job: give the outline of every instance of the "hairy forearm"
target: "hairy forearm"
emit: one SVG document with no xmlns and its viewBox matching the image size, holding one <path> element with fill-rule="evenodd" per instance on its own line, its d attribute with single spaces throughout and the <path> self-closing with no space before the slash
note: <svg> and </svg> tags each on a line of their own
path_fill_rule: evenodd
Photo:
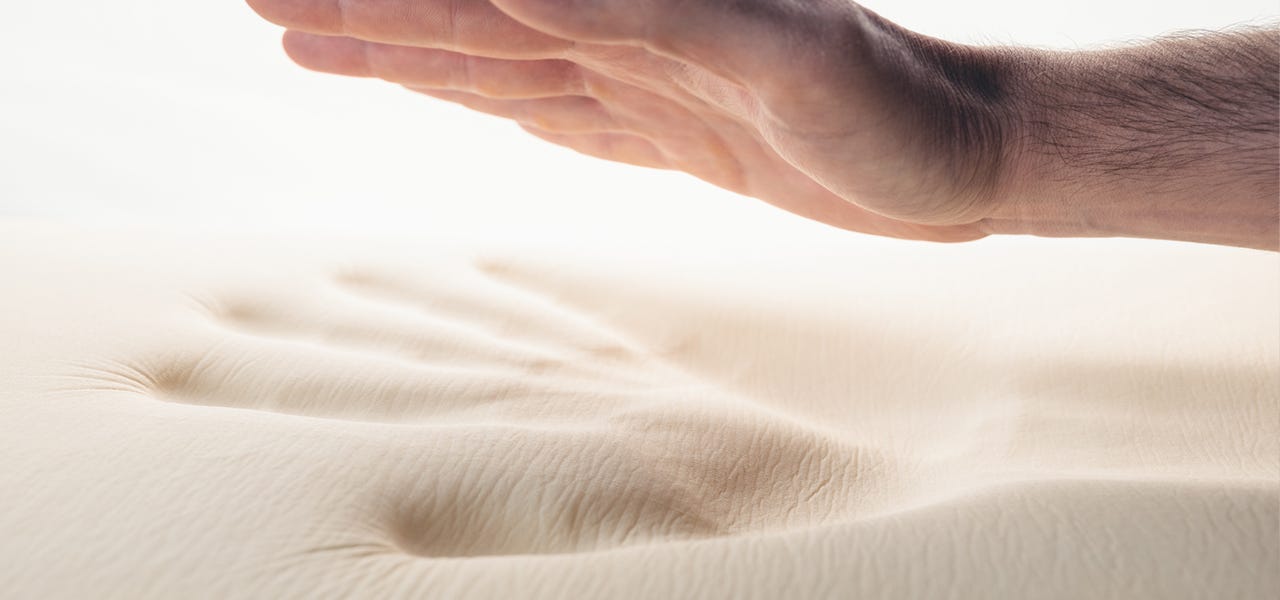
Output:
<svg viewBox="0 0 1280 600">
<path fill-rule="evenodd" d="M 985 224 L 992 232 L 1063 236 L 1119 236 L 1148 237 L 1277 249 L 1280 243 L 1280 32 L 1274 29 L 1174 36 L 1132 48 L 1085 52 L 1019 52 L 1009 73 L 999 201 Z"/>
</svg>

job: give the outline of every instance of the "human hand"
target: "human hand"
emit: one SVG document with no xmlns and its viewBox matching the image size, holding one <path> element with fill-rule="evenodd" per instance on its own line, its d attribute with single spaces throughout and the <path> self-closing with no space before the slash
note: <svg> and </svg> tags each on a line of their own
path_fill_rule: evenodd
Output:
<svg viewBox="0 0 1280 600">
<path fill-rule="evenodd" d="M 263 17 L 288 28 L 284 47 L 296 62 L 311 69 L 348 75 L 378 77 L 435 97 L 514 120 L 539 138 L 600 158 L 651 167 L 680 170 L 722 187 L 845 229 L 904 238 L 962 242 L 985 236 L 981 221 L 994 212 L 1002 187 L 1002 53 L 945 43 L 905 31 L 854 4 L 840 0 L 794 3 L 776 0 L 624 2 L 620 0 L 248 0 Z"/>
</svg>

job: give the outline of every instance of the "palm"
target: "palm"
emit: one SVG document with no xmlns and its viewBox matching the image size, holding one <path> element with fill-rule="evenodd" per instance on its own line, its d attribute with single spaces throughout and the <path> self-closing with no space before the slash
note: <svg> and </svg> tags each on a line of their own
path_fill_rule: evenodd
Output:
<svg viewBox="0 0 1280 600">
<path fill-rule="evenodd" d="M 763 200 L 798 214 L 847 229 L 889 236 L 955 241 L 982 237 L 976 226 L 929 219 L 898 220 L 884 215 L 904 216 L 892 199 L 901 184 L 885 178 L 884 172 L 901 173 L 903 149 L 884 144 L 903 135 L 886 124 L 881 106 L 855 90 L 862 82 L 849 81 L 824 53 L 790 49 L 785 57 L 766 48 L 746 54 L 722 51 L 706 40 L 682 40 L 680 44 L 620 43 L 608 23 L 593 21 L 589 29 L 539 18 L 537 5 L 554 0 L 457 0 L 446 12 L 443 0 L 398 0 L 376 3 L 347 2 L 341 12 L 330 2 L 253 0 L 256 10 L 293 30 L 286 38 L 286 48 L 298 63 L 316 70 L 388 79 L 425 94 L 512 119 L 537 137 L 596 157 L 650 167 L 679 170 L 726 189 Z M 912 193 L 950 195 L 930 184 Z M 761 73 L 748 86 L 742 83 L 752 69 Z M 761 26 L 754 21 L 743 25 L 748 30 Z"/>
</svg>

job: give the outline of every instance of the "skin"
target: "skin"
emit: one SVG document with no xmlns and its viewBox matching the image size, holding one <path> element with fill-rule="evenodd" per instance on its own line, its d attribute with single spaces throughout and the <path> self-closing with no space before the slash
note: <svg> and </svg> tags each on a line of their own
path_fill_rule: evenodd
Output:
<svg viewBox="0 0 1280 600">
<path fill-rule="evenodd" d="M 1237 148 L 1204 147 L 1201 169 L 1138 177 L 1075 159 L 1061 151 L 1061 131 L 1085 131 L 1085 147 L 1119 147 L 1132 133 L 1070 123 L 1049 100 L 1068 82 L 1088 87 L 1096 65 L 1131 62 L 1140 71 L 1145 55 L 1136 49 L 1120 56 L 961 46 L 912 33 L 843 0 L 248 0 L 260 16 L 285 27 L 284 48 L 296 63 L 317 71 L 389 80 L 423 94 L 514 120 L 532 135 L 592 156 L 648 167 L 679 170 L 719 186 L 844 229 L 886 236 L 951 242 L 974 240 L 995 232 L 1060 236 L 1131 235 L 1269 248 L 1278 246 L 1274 141 L 1266 135 L 1276 112 L 1265 87 L 1253 120 L 1240 126 L 1261 134 L 1241 137 Z M 1265 56 L 1241 68 L 1272 78 Z M 1230 167 L 1238 163 L 1254 165 L 1242 184 Z M 1265 45 L 1277 41 L 1273 31 L 1252 42 Z M 1174 175 L 1189 178 L 1185 185 L 1168 185 Z M 1214 198 L 1211 214 L 1204 209 L 1206 196 Z M 1147 99 L 1132 110 L 1145 110 L 1154 100 Z M 1187 95 L 1169 93 L 1171 105 Z"/>
</svg>

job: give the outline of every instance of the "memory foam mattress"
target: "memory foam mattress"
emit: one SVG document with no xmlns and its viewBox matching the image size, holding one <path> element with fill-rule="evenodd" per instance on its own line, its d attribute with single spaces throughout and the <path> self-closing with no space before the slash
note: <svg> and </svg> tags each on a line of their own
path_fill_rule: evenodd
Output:
<svg viewBox="0 0 1280 600">
<path fill-rule="evenodd" d="M 433 597 L 514 598 L 1274 598 L 1280 587 L 1280 314 L 1276 254 L 1206 246 L 1090 240 L 994 241 L 955 246 L 912 244 L 658 244 L 584 248 L 312 237 L 203 235 L 0 223 L 0 595 L 17 598 Z"/>
</svg>

